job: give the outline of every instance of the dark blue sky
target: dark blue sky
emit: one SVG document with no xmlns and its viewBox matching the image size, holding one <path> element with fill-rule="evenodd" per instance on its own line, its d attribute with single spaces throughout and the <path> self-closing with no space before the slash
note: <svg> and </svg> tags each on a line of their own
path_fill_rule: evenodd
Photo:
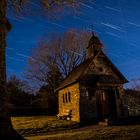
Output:
<svg viewBox="0 0 140 140">
<path fill-rule="evenodd" d="M 140 33 L 140 0 L 92 0 L 95 2 L 86 2 L 89 0 L 85 0 L 85 2 L 81 3 L 81 8 L 79 11 L 80 15 L 67 15 L 63 14 L 60 19 L 54 20 L 48 20 L 47 17 L 37 16 L 32 16 L 15 18 L 9 11 L 8 13 L 8 17 L 13 26 L 12 32 L 9 32 L 7 40 L 7 72 L 8 76 L 14 74 L 21 78 L 27 65 L 28 58 L 29 58 L 33 49 L 36 45 L 38 41 L 46 36 L 47 39 L 47 34 L 54 32 L 62 33 L 63 32 L 70 28 L 90 30 L 90 25 L 93 24 L 94 26 L 94 30 L 100 38 L 105 47 L 105 51 L 108 55 L 111 60 L 126 77 L 129 80 L 140 77 Z M 37 6 L 32 3 L 31 4 L 37 8 Z"/>
</svg>

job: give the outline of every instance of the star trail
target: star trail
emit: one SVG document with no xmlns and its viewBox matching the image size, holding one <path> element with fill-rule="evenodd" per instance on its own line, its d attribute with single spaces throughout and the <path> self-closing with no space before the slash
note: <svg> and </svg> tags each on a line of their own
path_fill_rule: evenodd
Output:
<svg viewBox="0 0 140 140">
<path fill-rule="evenodd" d="M 86 1 L 80 4 L 81 6 L 77 14 L 68 14 L 69 11 L 65 11 L 61 17 L 57 19 L 48 19 L 47 17 L 39 16 L 21 16 L 15 17 L 8 11 L 8 18 L 12 24 L 13 28 L 11 32 L 9 32 L 7 39 L 7 72 L 8 76 L 15 74 L 17 77 L 22 78 L 24 71 L 26 68 L 28 63 L 28 59 L 31 58 L 32 51 L 36 46 L 39 40 L 43 38 L 47 38 L 51 32 L 56 32 L 60 34 L 71 28 L 85 30 L 90 31 L 90 25 L 93 25 L 95 33 L 99 36 L 101 40 L 104 45 L 104 50 L 109 56 L 109 57 L 118 68 L 126 77 L 129 80 L 134 79 L 140 77 L 140 54 L 139 56 L 140 50 L 140 38 L 139 40 L 140 32 L 140 0 L 114 0 L 116 1 L 108 0 L 91 0 L 88 2 Z M 33 1 L 29 3 L 36 8 L 41 8 Z"/>
</svg>

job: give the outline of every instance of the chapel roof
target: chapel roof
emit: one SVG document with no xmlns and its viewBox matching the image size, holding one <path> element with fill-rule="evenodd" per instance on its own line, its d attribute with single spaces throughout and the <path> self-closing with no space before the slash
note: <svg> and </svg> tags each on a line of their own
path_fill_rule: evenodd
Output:
<svg viewBox="0 0 140 140">
<path fill-rule="evenodd" d="M 110 84 L 108 83 L 117 84 L 122 84 L 128 82 L 127 80 L 122 74 L 111 61 L 105 54 L 101 49 L 97 54 L 92 56 L 93 57 L 89 57 L 86 59 L 80 64 L 69 73 L 69 74 L 60 85 L 56 90 L 57 91 L 66 87 L 76 82 L 77 82 L 85 77 L 87 78 L 88 77 L 93 79 L 94 81 L 96 76 L 96 79 L 98 79 L 97 82 L 101 84 L 105 83 Z M 118 78 L 118 80 L 114 78 L 114 77 L 110 75 L 95 74 L 89 75 L 87 72 L 85 75 L 85 72 L 88 68 L 94 59 L 96 57 L 101 54 L 102 54 L 102 55 L 107 63 L 112 69 L 117 76 Z M 89 45 L 91 41 L 93 44 L 94 42 L 94 38 L 95 36 L 91 36 L 93 37 L 90 39 Z M 100 44 L 99 38 L 98 40 L 96 36 L 96 38 L 96 39 Z"/>
</svg>

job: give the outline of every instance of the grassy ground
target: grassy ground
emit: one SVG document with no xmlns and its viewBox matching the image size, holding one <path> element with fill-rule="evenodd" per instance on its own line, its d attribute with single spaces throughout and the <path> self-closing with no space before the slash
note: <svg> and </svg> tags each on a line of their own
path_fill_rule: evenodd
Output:
<svg viewBox="0 0 140 140">
<path fill-rule="evenodd" d="M 140 140 L 140 125 L 119 126 L 106 126 L 108 127 L 96 125 L 86 126 L 80 128 L 68 130 L 65 130 L 65 129 L 78 126 L 77 125 L 77 124 L 73 122 L 56 120 L 56 117 L 48 117 L 43 116 L 39 117 L 16 117 L 12 118 L 12 122 L 15 129 L 21 134 L 27 137 L 26 138 L 26 139 L 33 140 L 54 140 L 58 139 L 65 140 L 93 140 L 91 139 L 98 140 Z M 61 130 L 60 132 L 55 130 Z"/>
<path fill-rule="evenodd" d="M 44 133 L 48 132 L 57 131 L 68 129 L 70 129 L 78 126 L 77 125 L 75 122 L 74 122 L 59 120 L 54 116 L 37 116 L 33 117 L 13 117 L 11 118 L 13 126 L 14 126 L 15 130 L 19 133 L 23 135 L 30 134 Z"/>
</svg>

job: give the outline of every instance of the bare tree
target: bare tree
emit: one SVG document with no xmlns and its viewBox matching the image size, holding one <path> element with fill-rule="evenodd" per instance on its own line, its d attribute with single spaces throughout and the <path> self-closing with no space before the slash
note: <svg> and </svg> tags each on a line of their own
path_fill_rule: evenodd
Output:
<svg viewBox="0 0 140 140">
<path fill-rule="evenodd" d="M 138 79 L 132 79 L 129 84 L 131 88 L 132 89 L 140 91 L 140 78 L 136 78 Z"/>
<path fill-rule="evenodd" d="M 29 61 L 29 66 L 26 73 L 26 77 L 31 80 L 41 84 L 47 84 L 48 82 L 48 72 L 53 72 L 53 69 L 55 72 L 55 68 L 53 67 L 57 67 L 64 78 L 65 77 L 79 64 L 84 60 L 86 48 L 89 38 L 90 34 L 88 32 L 82 31 L 78 31 L 71 29 L 63 34 L 61 37 L 54 37 L 54 33 L 49 41 L 46 40 L 38 44 L 38 45 L 33 53 L 33 54 Z"/>
<path fill-rule="evenodd" d="M 6 15 L 7 5 L 16 8 L 17 12 L 18 11 L 24 10 L 21 8 L 25 8 L 21 5 L 25 4 L 25 7 L 28 1 L 32 2 L 32 0 L 0 0 L 0 139 L 21 139 L 21 137 L 16 137 L 15 131 L 14 131 L 9 117 L 8 116 L 5 106 L 6 104 L 5 96 L 6 90 L 6 63 L 5 59 L 6 41 L 7 32 L 11 29 L 11 26 L 6 17 Z M 38 1 L 37 5 L 40 5 L 42 10 L 45 8 L 46 13 L 50 13 L 54 10 L 59 9 L 59 10 L 68 5 L 71 5 L 73 8 L 77 2 L 80 2 L 76 0 L 41 0 L 39 1 Z M 28 13 L 32 11 L 29 11 L 30 8 L 28 8 Z"/>
</svg>

